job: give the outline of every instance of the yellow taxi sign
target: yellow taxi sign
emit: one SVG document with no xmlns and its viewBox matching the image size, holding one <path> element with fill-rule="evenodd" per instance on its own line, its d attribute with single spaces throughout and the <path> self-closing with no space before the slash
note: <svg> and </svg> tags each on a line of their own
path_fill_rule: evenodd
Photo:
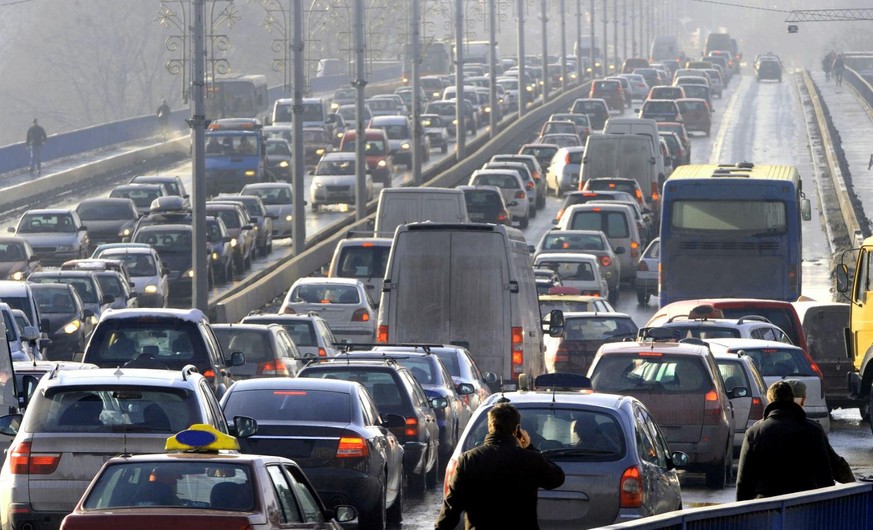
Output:
<svg viewBox="0 0 873 530">
<path fill-rule="evenodd" d="M 221 432 L 209 425 L 203 424 L 193 424 L 187 430 L 181 431 L 175 435 L 167 439 L 165 446 L 165 451 L 187 451 L 216 452 L 222 450 L 231 450 L 238 451 L 240 448 L 236 438 Z"/>
</svg>

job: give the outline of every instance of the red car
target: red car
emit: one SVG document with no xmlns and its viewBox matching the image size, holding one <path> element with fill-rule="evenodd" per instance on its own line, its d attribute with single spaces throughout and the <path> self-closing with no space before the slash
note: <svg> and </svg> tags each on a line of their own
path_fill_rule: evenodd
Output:
<svg viewBox="0 0 873 530">
<path fill-rule="evenodd" d="M 711 128 L 711 108 L 704 99 L 690 98 L 676 99 L 676 103 L 679 107 L 683 122 L 687 131 L 696 131 L 703 132 L 706 136 L 710 136 Z"/>
<path fill-rule="evenodd" d="M 385 130 L 368 128 L 365 132 L 365 157 L 368 170 L 372 172 L 373 181 L 380 183 L 385 187 L 390 187 L 393 168 L 388 146 L 388 139 Z M 350 130 L 345 133 L 341 142 L 339 150 L 343 152 L 355 152 L 356 130 Z"/>
<path fill-rule="evenodd" d="M 616 80 L 597 80 L 592 83 L 590 91 L 589 98 L 598 98 L 606 101 L 610 110 L 616 110 L 623 115 L 626 104 L 625 96 L 620 82 Z"/>
</svg>

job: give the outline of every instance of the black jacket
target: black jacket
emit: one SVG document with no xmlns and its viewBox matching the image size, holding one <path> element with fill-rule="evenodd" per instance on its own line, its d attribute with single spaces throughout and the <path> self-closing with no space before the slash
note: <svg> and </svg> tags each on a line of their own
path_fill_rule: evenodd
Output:
<svg viewBox="0 0 873 530">
<path fill-rule="evenodd" d="M 749 429 L 746 433 L 740 455 L 737 480 L 737 500 L 747 500 L 762 497 L 767 497 L 830 486 L 834 485 L 830 461 L 829 444 L 826 435 L 820 426 L 808 420 L 801 406 L 793 402 L 773 402 L 765 408 L 764 418 Z"/>
<path fill-rule="evenodd" d="M 519 447 L 514 437 L 490 434 L 486 437 L 483 444 L 462 454 L 460 458 L 436 523 L 436 530 L 454 529 L 459 522 L 463 511 L 467 516 L 466 528 L 471 530 L 506 529 L 510 528 L 520 530 L 538 529 L 537 518 L 537 492 L 539 488 L 554 489 L 564 483 L 563 469 L 550 461 L 531 445 L 526 450 Z"/>
<path fill-rule="evenodd" d="M 27 130 L 26 141 L 26 145 L 28 146 L 32 145 L 39 146 L 43 145 L 47 139 L 47 136 L 45 131 L 41 126 L 37 125 L 33 125 Z"/>
</svg>

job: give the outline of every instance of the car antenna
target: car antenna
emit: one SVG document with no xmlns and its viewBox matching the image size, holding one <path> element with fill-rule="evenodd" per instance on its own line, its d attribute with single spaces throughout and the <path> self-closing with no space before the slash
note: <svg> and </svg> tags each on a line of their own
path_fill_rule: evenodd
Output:
<svg viewBox="0 0 873 530">
<path fill-rule="evenodd" d="M 122 453 L 120 456 L 124 457 L 128 457 L 133 456 L 128 452 L 127 443 L 127 434 L 126 430 L 124 431 L 123 432 L 123 436 Z"/>
<path fill-rule="evenodd" d="M 510 401 L 509 399 L 505 397 L 505 394 L 503 377 L 501 375 L 499 389 L 501 396 L 497 401 L 497 403 L 509 403 Z"/>
</svg>

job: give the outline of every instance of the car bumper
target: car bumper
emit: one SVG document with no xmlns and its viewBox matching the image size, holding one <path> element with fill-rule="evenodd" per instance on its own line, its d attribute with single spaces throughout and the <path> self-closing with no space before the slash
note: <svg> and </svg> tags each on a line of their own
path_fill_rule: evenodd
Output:
<svg viewBox="0 0 873 530">
<path fill-rule="evenodd" d="M 169 297 L 175 299 L 189 299 L 192 295 L 192 278 L 185 278 L 183 279 L 170 280 L 169 285 Z"/>
<path fill-rule="evenodd" d="M 710 435 L 705 428 L 698 443 L 668 442 L 669 447 L 674 451 L 680 451 L 686 453 L 689 458 L 689 464 L 684 469 L 693 472 L 703 470 L 711 466 L 719 464 L 723 461 L 726 444 L 726 438 L 725 433 L 717 432 Z M 733 441 L 733 433 L 731 432 L 731 444 Z"/>
<path fill-rule="evenodd" d="M 637 290 L 647 293 L 656 293 L 658 289 L 658 280 L 657 273 L 653 274 L 645 274 L 647 275 L 637 274 L 635 277 L 635 286 Z"/>
<path fill-rule="evenodd" d="M 579 173 L 562 173 L 559 183 L 559 187 L 561 191 L 569 190 L 572 191 L 577 189 L 579 185 Z"/>
<path fill-rule="evenodd" d="M 80 331 L 70 334 L 62 333 L 54 334 L 50 335 L 51 343 L 47 346 L 45 355 L 47 359 L 55 361 L 60 360 L 72 360 L 74 352 L 81 351 L 84 342 Z"/>
<path fill-rule="evenodd" d="M 332 322 L 328 322 L 335 337 L 339 341 L 347 341 L 353 343 L 371 342 L 375 336 L 375 328 L 371 327 L 347 327 L 335 326 Z"/>
<path fill-rule="evenodd" d="M 400 163 L 398 164 L 408 165 L 412 163 L 412 155 L 411 151 L 396 151 L 391 155 L 394 163 Z"/>
<path fill-rule="evenodd" d="M 312 468 L 306 467 L 302 469 L 317 491 L 322 500 L 329 509 L 341 504 L 352 505 L 360 511 L 369 511 L 376 505 L 381 491 L 382 483 L 376 476 L 348 469 L 328 468 Z"/>
<path fill-rule="evenodd" d="M 353 186 L 344 186 L 341 189 L 332 190 L 326 186 L 319 188 L 311 189 L 311 199 L 312 203 L 321 204 L 351 204 L 355 203 L 355 191 Z M 336 188 L 340 188 L 338 185 Z"/>
<path fill-rule="evenodd" d="M 10 511 L 7 522 L 11 523 L 4 528 L 15 529 L 20 529 L 29 528 L 32 530 L 57 530 L 60 526 L 64 518 L 70 512 L 48 512 L 44 511 L 21 513 L 15 513 Z"/>
</svg>

